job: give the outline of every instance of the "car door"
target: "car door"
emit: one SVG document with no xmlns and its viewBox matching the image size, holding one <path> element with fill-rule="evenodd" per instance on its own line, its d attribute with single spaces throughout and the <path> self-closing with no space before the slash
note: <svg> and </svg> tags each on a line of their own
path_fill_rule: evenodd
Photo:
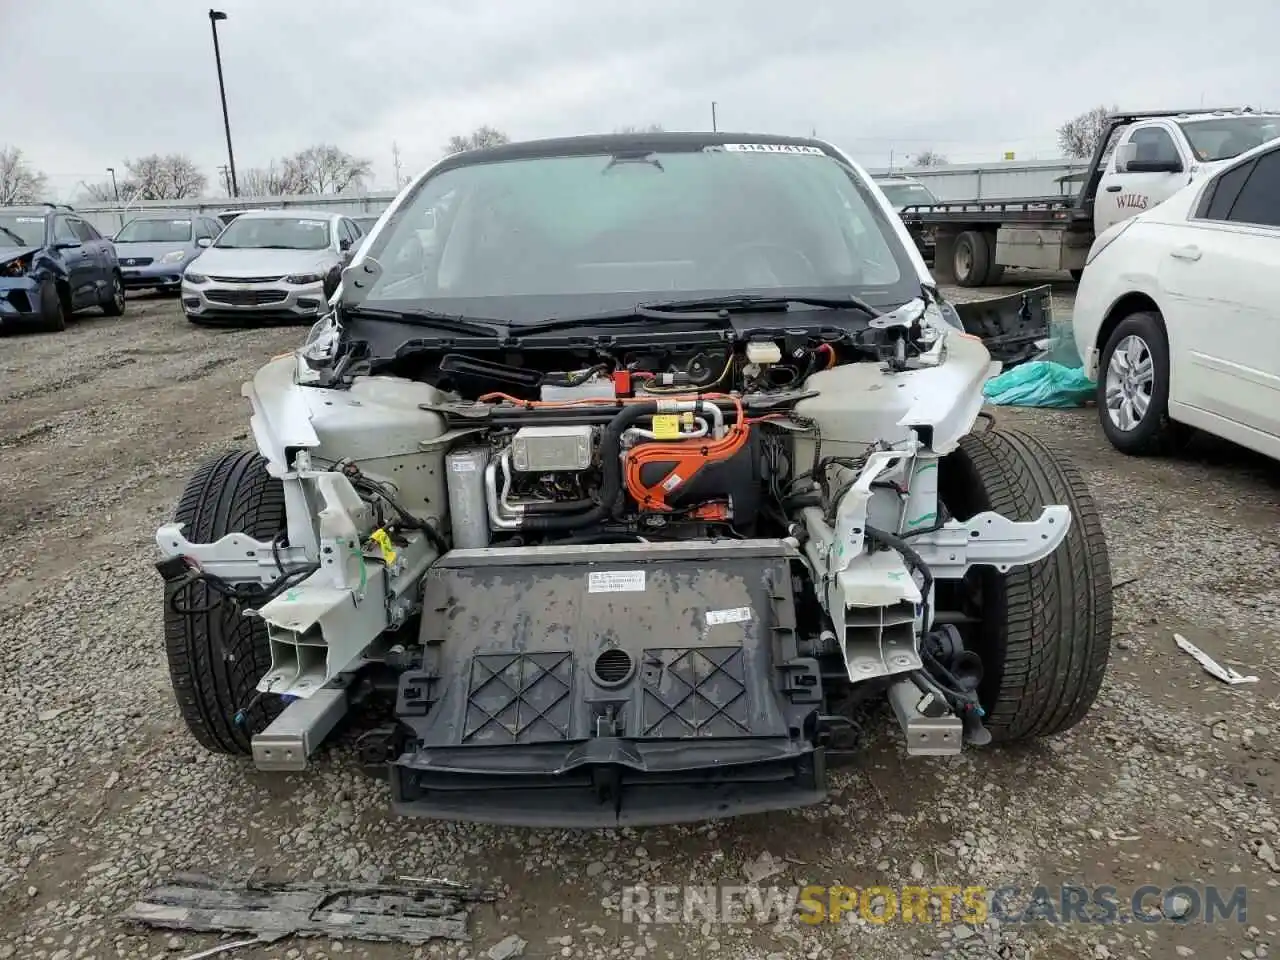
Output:
<svg viewBox="0 0 1280 960">
<path fill-rule="evenodd" d="M 94 253 L 74 230 L 68 217 L 64 215 L 54 217 L 53 236 L 55 247 L 66 270 L 71 294 L 71 308 L 77 310 L 95 301 L 96 293 L 94 284 L 100 269 Z"/>
<path fill-rule="evenodd" d="M 1136 123 L 1123 134 L 1109 160 L 1106 172 L 1100 182 L 1094 202 L 1095 216 L 1095 234 L 1099 234 L 1109 227 L 1154 206 L 1167 199 L 1189 182 L 1192 158 L 1185 153 L 1182 138 L 1174 135 L 1164 122 Z"/>
<path fill-rule="evenodd" d="M 1174 399 L 1280 438 L 1280 151 L 1279 147 L 1224 169 L 1209 180 L 1160 265 L 1160 285 L 1169 295 L 1170 309 L 1179 317 L 1177 329 L 1171 331 L 1171 338 L 1184 334 L 1185 376 L 1175 376 Z"/>
<path fill-rule="evenodd" d="M 69 221 L 72 229 L 81 240 L 89 254 L 92 262 L 96 267 L 92 280 L 95 301 L 103 298 L 111 285 L 117 262 L 114 252 L 114 246 L 101 235 L 92 224 L 82 218 L 70 217 Z"/>
</svg>

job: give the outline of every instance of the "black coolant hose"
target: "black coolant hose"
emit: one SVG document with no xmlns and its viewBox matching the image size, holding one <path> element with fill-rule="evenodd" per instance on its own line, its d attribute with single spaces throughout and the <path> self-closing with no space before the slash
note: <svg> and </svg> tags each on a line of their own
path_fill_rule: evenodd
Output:
<svg viewBox="0 0 1280 960">
<path fill-rule="evenodd" d="M 658 404 L 654 402 L 626 406 L 617 413 L 603 431 L 600 448 L 602 463 L 602 481 L 598 502 L 585 512 L 552 516 L 526 516 L 521 522 L 519 530 L 533 532 L 554 532 L 579 529 L 603 521 L 609 517 L 622 488 L 621 461 L 621 438 L 624 431 L 642 418 L 658 413 Z"/>
</svg>

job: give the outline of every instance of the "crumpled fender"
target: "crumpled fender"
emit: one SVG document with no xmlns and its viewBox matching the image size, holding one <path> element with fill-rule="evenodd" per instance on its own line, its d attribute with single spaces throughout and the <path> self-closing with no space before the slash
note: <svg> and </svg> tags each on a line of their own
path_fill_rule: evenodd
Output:
<svg viewBox="0 0 1280 960">
<path fill-rule="evenodd" d="M 929 445 L 939 456 L 951 452 L 971 429 L 984 403 L 983 384 L 1002 369 L 978 338 L 949 327 L 940 336 L 927 357 L 937 363 L 898 373 L 890 372 L 877 363 L 853 363 L 818 372 L 807 378 L 803 389 L 819 393 L 798 402 L 795 413 L 817 422 L 825 451 L 829 443 L 868 445 L 881 441 L 893 444 L 910 439 L 912 431 L 926 429 L 931 435 Z"/>
<path fill-rule="evenodd" d="M 273 359 L 257 371 L 252 380 L 242 386 L 241 392 L 253 406 L 250 424 L 259 451 L 269 464 L 268 471 L 274 476 L 282 476 L 290 470 L 285 451 L 292 449 L 312 449 L 319 446 L 320 441 L 312 423 L 312 412 L 303 388 L 297 382 L 298 357 L 293 353 Z"/>
</svg>

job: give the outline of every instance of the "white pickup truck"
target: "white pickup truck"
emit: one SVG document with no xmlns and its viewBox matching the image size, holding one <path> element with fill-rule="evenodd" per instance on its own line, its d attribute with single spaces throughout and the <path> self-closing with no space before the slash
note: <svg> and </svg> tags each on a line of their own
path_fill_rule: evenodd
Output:
<svg viewBox="0 0 1280 960">
<path fill-rule="evenodd" d="M 934 247 L 934 272 L 936 279 L 969 287 L 998 283 L 1005 267 L 1068 271 L 1078 279 L 1094 237 L 1113 224 L 1162 202 L 1191 180 L 1205 176 L 1244 151 L 1280 136 L 1280 114 L 1263 114 L 1238 108 L 1230 109 L 1112 114 L 1099 142 L 1082 187 L 1077 195 L 937 203 L 904 207 L 899 214 L 919 244 Z"/>
</svg>

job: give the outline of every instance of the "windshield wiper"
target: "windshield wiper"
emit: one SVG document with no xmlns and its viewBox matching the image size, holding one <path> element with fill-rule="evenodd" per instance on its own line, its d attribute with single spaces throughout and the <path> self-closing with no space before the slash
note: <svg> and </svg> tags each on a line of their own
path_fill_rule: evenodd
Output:
<svg viewBox="0 0 1280 960">
<path fill-rule="evenodd" d="M 651 301 L 639 304 L 634 308 L 573 317 L 560 317 L 511 326 L 514 332 L 540 332 L 578 326 L 632 322 L 639 319 L 669 323 L 676 323 L 703 320 L 722 320 L 731 313 L 748 312 L 788 312 L 794 305 L 836 310 L 851 309 L 873 319 L 883 315 L 881 311 L 865 301 L 853 295 L 826 297 L 822 296 L 726 295 L 677 300 Z"/>
<path fill-rule="evenodd" d="M 0 231 L 15 239 L 18 243 L 19 246 L 30 246 L 22 236 L 11 230 L 0 225 Z"/>
<path fill-rule="evenodd" d="M 389 320 L 419 326 L 424 326 L 459 334 L 484 337 L 497 337 L 505 333 L 505 325 L 500 321 L 484 318 L 471 318 L 464 315 L 455 315 L 419 308 L 401 310 L 370 308 L 359 306 L 343 307 L 344 315 L 358 319 L 372 319 Z"/>
</svg>

